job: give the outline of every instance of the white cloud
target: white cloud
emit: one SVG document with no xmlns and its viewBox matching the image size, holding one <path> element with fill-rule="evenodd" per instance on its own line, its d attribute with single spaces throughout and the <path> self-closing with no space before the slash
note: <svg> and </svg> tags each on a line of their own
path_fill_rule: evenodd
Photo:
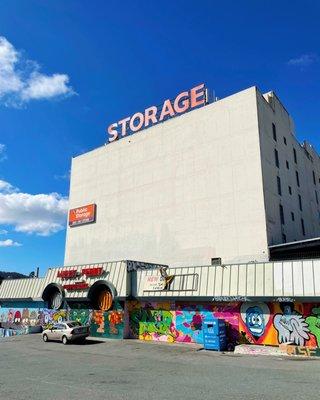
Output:
<svg viewBox="0 0 320 400">
<path fill-rule="evenodd" d="M 301 67 L 305 67 L 310 65 L 318 61 L 318 56 L 315 54 L 304 54 L 299 57 L 291 59 L 288 61 L 288 65 Z"/>
<path fill-rule="evenodd" d="M 52 76 L 48 76 L 41 74 L 37 72 L 33 72 L 30 78 L 26 87 L 22 90 L 21 94 L 22 100 L 39 99 L 47 99 L 58 96 L 62 95 L 66 95 L 75 94 L 69 86 L 68 87 L 69 79 L 68 75 L 64 74 L 53 74 Z"/>
<path fill-rule="evenodd" d="M 19 191 L 19 189 L 13 186 L 8 182 L 0 179 L 0 192 L 7 193 L 13 193 Z"/>
<path fill-rule="evenodd" d="M 74 95 L 75 93 L 71 86 L 69 86 L 69 75 L 56 73 L 48 75 L 39 72 L 40 68 L 38 63 L 24 58 L 20 52 L 4 37 L 0 37 L 0 100 L 6 105 L 18 106 L 31 100 L 49 99 L 57 97 Z"/>
<path fill-rule="evenodd" d="M 15 231 L 43 236 L 47 236 L 57 232 L 65 228 L 66 220 L 66 216 L 68 208 L 68 199 L 56 193 L 44 194 L 30 194 L 21 192 L 16 189 L 15 191 L 8 191 L 4 185 L 3 188 L 0 187 L 0 224 L 12 225 Z M 7 182 L 0 180 L 13 188 L 15 188 Z"/>
<path fill-rule="evenodd" d="M 0 143 L 0 162 L 1 162 L 7 159 L 6 151 L 6 147 L 5 145 Z"/>
<path fill-rule="evenodd" d="M 0 247 L 18 247 L 23 245 L 19 243 L 14 241 L 11 239 L 6 239 L 8 240 L 0 241 Z"/>
</svg>

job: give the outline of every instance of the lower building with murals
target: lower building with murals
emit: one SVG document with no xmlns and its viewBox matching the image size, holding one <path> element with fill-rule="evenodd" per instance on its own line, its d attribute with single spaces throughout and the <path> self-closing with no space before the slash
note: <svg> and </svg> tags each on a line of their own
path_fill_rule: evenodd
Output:
<svg viewBox="0 0 320 400">
<path fill-rule="evenodd" d="M 214 317 L 223 319 L 226 323 L 229 348 L 245 343 L 279 346 L 284 343 L 291 343 L 297 346 L 320 347 L 320 259 L 308 260 L 170 268 L 162 265 L 131 261 L 110 262 L 88 265 L 81 265 L 49 269 L 44 278 L 34 278 L 3 281 L 0 287 L 0 336 L 37 332 L 55 322 L 68 319 L 77 320 L 90 326 L 92 336 L 120 339 L 125 338 L 170 342 L 203 343 L 203 322 Z"/>
</svg>

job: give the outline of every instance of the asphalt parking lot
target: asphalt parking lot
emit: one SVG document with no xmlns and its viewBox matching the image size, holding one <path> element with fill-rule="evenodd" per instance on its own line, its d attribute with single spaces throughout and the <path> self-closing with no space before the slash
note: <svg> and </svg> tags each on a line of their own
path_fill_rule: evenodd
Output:
<svg viewBox="0 0 320 400">
<path fill-rule="evenodd" d="M 71 344 L 66 346 L 55 342 L 43 343 L 40 335 L 28 335 L 19 337 L 0 339 L 0 399 L 21 400 L 31 399 L 36 400 L 111 399 L 109 400 L 136 399 L 142 400 L 197 399 L 202 400 L 211 399 L 269 399 L 318 399 L 319 395 L 320 360 L 316 358 L 304 360 L 262 356 L 245 356 L 207 352 L 197 346 L 155 343 L 146 343 L 135 341 L 89 341 L 84 345 Z"/>
</svg>

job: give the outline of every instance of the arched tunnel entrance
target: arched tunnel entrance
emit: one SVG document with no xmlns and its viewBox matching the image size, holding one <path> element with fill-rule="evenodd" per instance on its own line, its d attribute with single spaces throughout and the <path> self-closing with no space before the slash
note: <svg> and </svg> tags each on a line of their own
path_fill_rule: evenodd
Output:
<svg viewBox="0 0 320 400">
<path fill-rule="evenodd" d="M 96 310 L 107 311 L 111 309 L 116 295 L 116 290 L 111 283 L 104 280 L 101 280 L 94 283 L 90 288 L 88 294 L 88 298 L 90 302 L 92 308 Z"/>
</svg>

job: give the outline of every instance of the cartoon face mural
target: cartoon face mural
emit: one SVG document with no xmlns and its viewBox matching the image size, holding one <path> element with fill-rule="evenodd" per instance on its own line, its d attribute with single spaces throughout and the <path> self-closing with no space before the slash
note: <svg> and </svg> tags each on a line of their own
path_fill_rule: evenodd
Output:
<svg viewBox="0 0 320 400">
<path fill-rule="evenodd" d="M 270 311 L 268 306 L 264 303 L 251 303 L 243 303 L 240 308 L 240 312 L 241 318 L 243 322 L 248 333 L 252 336 L 253 340 L 258 340 L 256 339 L 262 338 L 266 331 L 267 325 L 269 321 L 270 317 Z"/>
<path fill-rule="evenodd" d="M 29 310 L 28 308 L 24 308 L 22 312 L 22 324 L 25 325 L 29 325 L 29 317 L 30 315 Z"/>
<path fill-rule="evenodd" d="M 91 320 L 92 314 L 91 310 L 87 309 L 71 309 L 69 313 L 69 319 L 75 321 L 77 321 L 83 325 L 89 325 Z"/>
<path fill-rule="evenodd" d="M 33 309 L 30 313 L 30 326 L 36 326 L 38 321 L 38 312 L 34 310 Z"/>
<path fill-rule="evenodd" d="M 265 327 L 265 318 L 262 310 L 259 306 L 255 306 L 253 307 L 249 307 L 246 312 L 246 324 L 249 330 L 252 334 L 252 335 L 256 337 L 260 337 L 264 333 Z"/>
<path fill-rule="evenodd" d="M 18 325 L 21 323 L 21 313 L 18 309 L 16 312 L 15 310 L 13 322 Z"/>
</svg>

